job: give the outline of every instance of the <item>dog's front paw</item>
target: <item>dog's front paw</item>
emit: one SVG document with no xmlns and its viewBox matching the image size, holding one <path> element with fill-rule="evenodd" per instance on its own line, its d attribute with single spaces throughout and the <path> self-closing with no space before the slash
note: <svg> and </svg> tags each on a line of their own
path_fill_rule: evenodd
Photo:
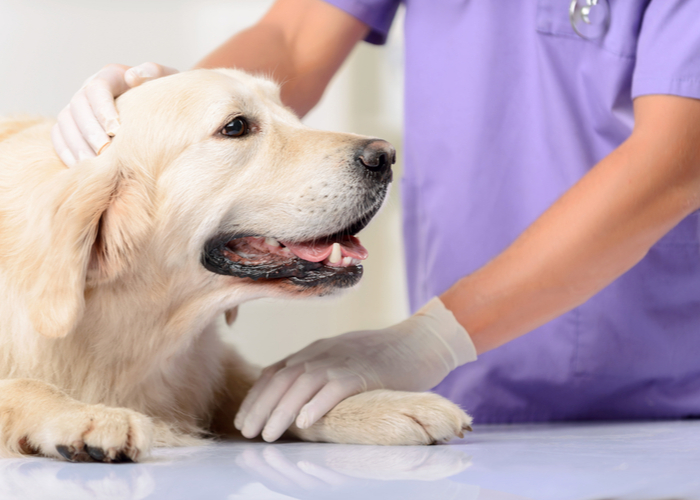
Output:
<svg viewBox="0 0 700 500">
<path fill-rule="evenodd" d="M 293 433 L 305 440 L 360 444 L 399 445 L 425 445 L 448 441 L 456 437 L 463 437 L 464 430 L 471 430 L 471 418 L 455 404 L 440 396 L 432 393 L 417 393 L 377 390 L 356 395 L 341 402 L 323 418 L 309 429 L 292 429 Z"/>
<path fill-rule="evenodd" d="M 78 405 L 73 411 L 64 411 L 52 418 L 47 419 L 45 425 L 34 435 L 28 437 L 28 444 L 44 455 L 67 459 L 73 462 L 132 462 L 147 455 L 151 448 L 154 432 L 153 423 L 149 417 L 125 408 L 113 408 L 102 405 Z"/>
</svg>

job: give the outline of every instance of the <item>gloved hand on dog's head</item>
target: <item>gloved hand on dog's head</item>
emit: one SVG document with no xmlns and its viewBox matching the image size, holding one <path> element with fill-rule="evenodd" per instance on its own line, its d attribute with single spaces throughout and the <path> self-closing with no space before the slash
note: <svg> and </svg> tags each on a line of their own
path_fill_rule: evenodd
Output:
<svg viewBox="0 0 700 500">
<path fill-rule="evenodd" d="M 294 420 L 299 428 L 308 428 L 346 397 L 365 391 L 379 389 L 411 391 L 425 391 L 435 386 L 456 367 L 476 359 L 476 350 L 468 334 L 437 296 L 410 318 L 392 327 L 374 331 L 357 331 L 317 341 L 298 352 L 266 368 L 243 402 L 234 422 L 235 427 L 246 437 L 251 438 L 262 432 L 263 439 L 270 442 L 278 439 Z"/>
<path fill-rule="evenodd" d="M 115 103 L 115 98 L 128 90 L 150 80 L 177 73 L 175 69 L 149 62 L 133 67 L 116 64 L 107 65 L 88 79 L 73 97 L 68 105 L 59 113 L 57 123 L 52 130 L 52 140 L 54 148 L 63 162 L 69 167 L 84 159 L 96 156 L 108 145 L 119 127 L 119 121 Z"/>
</svg>

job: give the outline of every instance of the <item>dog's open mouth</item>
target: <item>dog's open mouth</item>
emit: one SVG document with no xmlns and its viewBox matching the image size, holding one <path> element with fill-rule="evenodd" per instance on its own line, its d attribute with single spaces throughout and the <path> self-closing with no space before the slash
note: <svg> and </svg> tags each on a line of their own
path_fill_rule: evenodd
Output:
<svg viewBox="0 0 700 500">
<path fill-rule="evenodd" d="M 276 280 L 285 279 L 294 284 L 305 288 L 328 284 L 334 288 L 348 287 L 357 283 L 362 275 L 361 261 L 367 258 L 368 252 L 356 237 L 344 231 L 334 235 L 301 242 L 281 241 L 269 236 L 219 236 L 207 242 L 202 261 L 204 266 L 214 273 L 258 280 Z"/>
<path fill-rule="evenodd" d="M 281 242 L 273 238 L 253 237 L 247 237 L 239 238 L 229 241 L 224 252 L 229 260 L 244 263 L 248 265 L 261 265 L 268 264 L 272 261 L 284 265 L 295 257 L 311 263 L 320 263 L 326 266 L 341 267 L 347 267 L 357 265 L 367 257 L 367 251 L 355 236 L 346 236 L 336 240 L 325 239 L 321 241 L 315 240 L 301 243 Z"/>
</svg>

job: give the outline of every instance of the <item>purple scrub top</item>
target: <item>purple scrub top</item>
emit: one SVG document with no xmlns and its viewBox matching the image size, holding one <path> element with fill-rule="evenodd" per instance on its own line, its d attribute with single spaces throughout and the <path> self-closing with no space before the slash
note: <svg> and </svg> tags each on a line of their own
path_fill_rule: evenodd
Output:
<svg viewBox="0 0 700 500">
<path fill-rule="evenodd" d="M 403 196 L 405 245 L 412 311 L 500 253 L 557 198 L 629 136 L 633 126 L 632 98 L 646 94 L 670 94 L 700 99 L 700 0 L 610 0 L 610 27 L 603 38 L 593 41 L 580 38 L 569 25 L 569 0 L 405 0 L 406 93 Z M 592 419 L 677 418 L 700 415 L 700 216 L 695 212 L 657 243 L 640 263 L 582 306 L 452 372 L 435 390 L 459 404 L 480 423 Z M 383 44 L 399 3 L 395 0 L 326 0 L 371 26 L 367 42 Z"/>
</svg>

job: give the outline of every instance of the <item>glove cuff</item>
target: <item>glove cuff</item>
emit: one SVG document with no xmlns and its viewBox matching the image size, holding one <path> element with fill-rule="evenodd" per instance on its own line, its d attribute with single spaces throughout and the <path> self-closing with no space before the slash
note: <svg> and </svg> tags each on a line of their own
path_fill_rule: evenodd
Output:
<svg viewBox="0 0 700 500">
<path fill-rule="evenodd" d="M 454 365 L 452 369 L 477 359 L 477 352 L 473 342 L 468 333 L 456 319 L 453 313 L 447 309 L 439 297 L 434 297 L 419 310 L 415 313 L 414 317 L 421 317 L 431 323 L 431 332 L 435 334 L 443 343 L 452 356 Z"/>
</svg>

